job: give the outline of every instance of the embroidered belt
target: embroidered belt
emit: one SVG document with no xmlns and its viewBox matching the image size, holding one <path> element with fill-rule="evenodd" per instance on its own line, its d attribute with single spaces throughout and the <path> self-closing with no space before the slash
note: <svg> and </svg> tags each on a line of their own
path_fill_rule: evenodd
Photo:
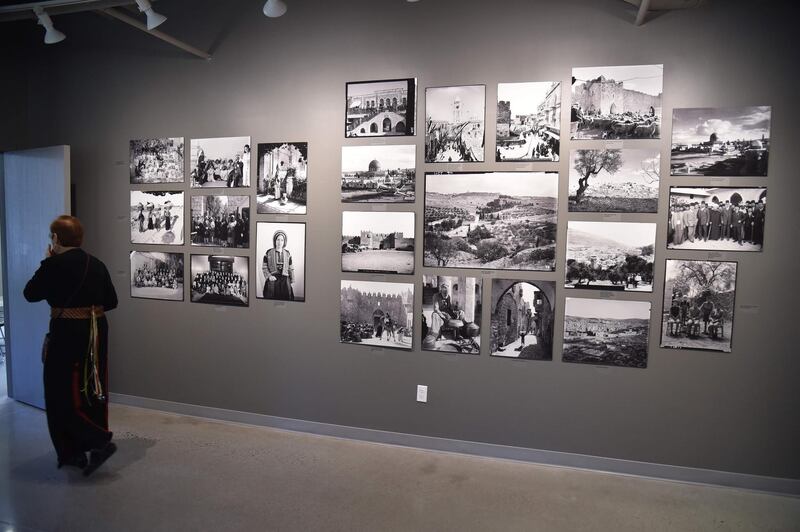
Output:
<svg viewBox="0 0 800 532">
<path fill-rule="evenodd" d="M 50 314 L 51 318 L 70 319 L 91 319 L 93 310 L 95 317 L 102 317 L 104 314 L 104 308 L 101 306 L 95 306 L 93 307 L 58 308 L 51 308 Z"/>
</svg>

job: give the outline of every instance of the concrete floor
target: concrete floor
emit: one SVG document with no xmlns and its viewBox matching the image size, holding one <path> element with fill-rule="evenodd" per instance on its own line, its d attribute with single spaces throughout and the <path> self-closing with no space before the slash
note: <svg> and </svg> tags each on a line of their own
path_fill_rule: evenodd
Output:
<svg viewBox="0 0 800 532">
<path fill-rule="evenodd" d="M 112 406 L 111 417 L 120 451 L 89 480 L 76 471 L 57 470 L 42 412 L 7 399 L 0 403 L 0 531 L 128 531 L 240 530 L 497 531 L 515 530 L 536 531 L 781 531 L 800 530 L 800 499 L 727 489 L 684 484 L 441 453 L 209 421 L 121 406 Z"/>
</svg>

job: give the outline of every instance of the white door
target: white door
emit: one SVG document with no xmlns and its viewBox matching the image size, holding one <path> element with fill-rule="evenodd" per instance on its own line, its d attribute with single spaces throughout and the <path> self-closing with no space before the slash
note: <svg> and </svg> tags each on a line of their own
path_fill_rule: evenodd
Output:
<svg viewBox="0 0 800 532">
<path fill-rule="evenodd" d="M 24 286 L 39 266 L 49 242 L 49 225 L 56 216 L 70 213 L 70 146 L 58 146 L 45 148 L 3 153 L 4 193 L 3 197 L 5 258 L 5 315 L 9 396 L 17 400 L 44 409 L 41 355 L 41 345 L 49 323 L 49 308 L 46 302 L 28 303 L 23 296 Z"/>
</svg>

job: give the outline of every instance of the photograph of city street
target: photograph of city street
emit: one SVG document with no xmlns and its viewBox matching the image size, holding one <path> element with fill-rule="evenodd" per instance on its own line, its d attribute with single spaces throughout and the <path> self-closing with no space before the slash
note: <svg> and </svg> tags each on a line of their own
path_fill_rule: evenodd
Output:
<svg viewBox="0 0 800 532">
<path fill-rule="evenodd" d="M 660 347 L 717 351 L 730 353 L 733 328 L 736 284 L 737 263 L 706 260 L 688 260 L 668 259 L 666 264 L 661 336 Z"/>
<path fill-rule="evenodd" d="M 558 172 L 476 172 L 472 173 L 427 173 L 425 177 L 424 266 L 508 270 L 555 271 L 558 177 Z"/>
<path fill-rule="evenodd" d="M 652 292 L 654 253 L 656 233 L 656 223 L 568 221 L 566 258 L 567 260 L 565 288 L 572 288 L 648 292 Z"/>
<path fill-rule="evenodd" d="M 413 203 L 415 199 L 416 145 L 367 145 L 363 146 L 342 146 L 341 182 L 341 201 L 347 203 Z"/>
<path fill-rule="evenodd" d="M 662 111 L 663 65 L 635 65 L 633 66 L 613 66 L 572 68 L 572 99 L 570 125 L 571 139 L 659 139 Z"/>
<path fill-rule="evenodd" d="M 191 188 L 250 187 L 250 137 L 224 137 L 220 138 L 190 139 L 191 159 Z"/>
<path fill-rule="evenodd" d="M 250 239 L 250 196 L 204 195 L 193 195 L 191 199 L 191 246 L 204 246 L 238 248 L 248 248 Z"/>
<path fill-rule="evenodd" d="M 308 162 L 308 144 L 304 142 L 293 142 L 291 143 L 270 143 L 257 145 L 257 214 L 307 214 Z"/>
<path fill-rule="evenodd" d="M 130 224 L 131 244 L 149 244 L 182 245 L 184 241 L 184 193 L 180 191 L 147 191 L 131 190 L 130 195 Z"/>
<path fill-rule="evenodd" d="M 482 282 L 480 278 L 460 276 L 423 275 L 422 296 L 422 310 L 421 343 L 423 350 L 480 355 Z"/>
<path fill-rule="evenodd" d="M 131 297 L 140 298 L 179 301 L 184 301 L 184 253 L 171 253 L 130 251 L 130 278 Z"/>
<path fill-rule="evenodd" d="M 496 161 L 559 161 L 561 98 L 561 89 L 560 82 L 524 82 L 522 83 L 498 83 L 497 123 L 496 132 Z"/>
<path fill-rule="evenodd" d="M 606 212 L 635 213 L 656 213 L 658 209 L 658 202 L 660 175 L 660 152 L 655 149 L 605 149 L 601 150 L 579 149 L 570 151 L 569 184 L 569 197 L 568 206 L 569 212 Z"/>
<path fill-rule="evenodd" d="M 191 302 L 219 305 L 234 306 L 249 306 L 249 257 L 241 256 L 191 255 Z"/>
<path fill-rule="evenodd" d="M 670 163 L 671 175 L 738 176 L 767 176 L 769 159 L 771 106 L 755 106 L 751 107 L 708 108 L 679 108 L 673 110 L 673 125 Z"/>
<path fill-rule="evenodd" d="M 413 315 L 414 283 L 381 282 L 341 280 L 340 342 L 411 350 L 413 343 Z"/>
<path fill-rule="evenodd" d="M 651 302 L 609 300 L 566 297 L 565 305 L 564 340 L 562 358 L 563 362 L 635 368 L 647 368 L 648 340 L 651 309 Z"/>
<path fill-rule="evenodd" d="M 416 78 L 406 78 L 402 79 L 352 82 L 346 83 L 346 110 L 345 137 L 415 136 L 416 100 Z"/>
<path fill-rule="evenodd" d="M 435 87 L 426 87 L 425 162 L 429 163 L 442 162 L 483 162 L 485 145 L 485 85 L 471 85 L 469 86 Z"/>
<path fill-rule="evenodd" d="M 175 183 L 184 183 L 184 137 L 178 138 L 163 138 L 130 140 L 130 184 Z"/>
<path fill-rule="evenodd" d="M 759 252 L 763 249 L 765 229 L 767 193 L 766 187 L 670 187 L 668 219 L 667 249 L 674 249 Z"/>
<path fill-rule="evenodd" d="M 491 356 L 534 360 L 552 360 L 553 352 L 554 311 L 555 295 L 555 281 L 528 281 L 492 279 L 491 335 L 490 352 Z"/>
<path fill-rule="evenodd" d="M 257 222 L 256 260 L 255 265 L 256 281 L 255 294 L 257 298 L 300 302 L 305 301 L 306 255 L 306 224 L 302 222 Z"/>
<path fill-rule="evenodd" d="M 351 272 L 413 274 L 414 270 L 415 226 L 415 212 L 375 212 L 343 211 L 342 216 L 342 238 L 341 245 L 342 271 Z"/>
</svg>

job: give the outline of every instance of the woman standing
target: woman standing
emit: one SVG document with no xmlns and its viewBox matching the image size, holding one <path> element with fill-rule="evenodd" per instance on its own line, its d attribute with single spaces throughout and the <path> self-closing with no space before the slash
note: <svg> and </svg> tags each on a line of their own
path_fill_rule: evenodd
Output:
<svg viewBox="0 0 800 532">
<path fill-rule="evenodd" d="M 117 296 L 106 267 L 101 261 L 82 250 L 83 228 L 79 220 L 71 216 L 60 216 L 50 224 L 51 242 L 47 249 L 46 256 L 24 290 L 24 297 L 31 302 L 46 300 L 51 308 L 51 316 L 48 345 L 43 351 L 45 403 L 49 432 L 58 457 L 58 467 L 66 465 L 82 468 L 87 477 L 116 451 L 116 445 L 111 442 L 113 433 L 108 430 L 107 379 L 107 353 L 108 323 L 103 313 L 117 307 Z"/>
<path fill-rule="evenodd" d="M 273 234 L 273 247 L 266 251 L 263 259 L 262 270 L 266 279 L 263 290 L 263 298 L 268 299 L 294 301 L 294 296 L 292 286 L 294 279 L 294 273 L 291 254 L 285 248 L 287 237 L 285 231 L 279 230 Z"/>
</svg>

